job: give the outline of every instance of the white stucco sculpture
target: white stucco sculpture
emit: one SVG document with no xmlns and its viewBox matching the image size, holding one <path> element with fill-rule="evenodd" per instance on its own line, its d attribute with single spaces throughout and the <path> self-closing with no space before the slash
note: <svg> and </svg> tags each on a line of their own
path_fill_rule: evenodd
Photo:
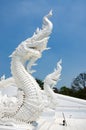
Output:
<svg viewBox="0 0 86 130">
<path fill-rule="evenodd" d="M 10 98 L 6 95 L 2 96 L 2 94 L 0 94 L 0 122 L 7 122 L 20 123 L 24 123 L 28 124 L 29 122 L 36 121 L 39 116 L 44 109 L 44 108 L 48 106 L 52 107 L 52 106 L 56 105 L 55 95 L 52 89 L 59 79 L 61 72 L 61 62 L 60 60 L 57 64 L 57 68 L 54 70 L 55 71 L 47 76 L 46 77 L 44 81 L 44 90 L 41 90 L 38 84 L 32 75 L 31 74 L 35 71 L 30 68 L 34 65 L 37 60 L 37 59 L 41 58 L 42 54 L 43 51 L 47 49 L 47 43 L 50 35 L 52 31 L 53 26 L 50 20 L 49 19 L 52 15 L 52 11 L 50 11 L 48 15 L 47 15 L 43 18 L 43 22 L 42 29 L 37 28 L 37 29 L 33 36 L 32 37 L 27 39 L 21 43 L 20 44 L 15 50 L 10 57 L 11 57 L 11 69 L 12 77 L 5 79 L 5 77 L 2 77 L 0 83 L 0 87 L 6 87 L 15 86 L 18 88 L 17 91 L 17 96 L 15 97 L 10 97 Z M 27 63 L 28 60 L 28 65 Z"/>
</svg>

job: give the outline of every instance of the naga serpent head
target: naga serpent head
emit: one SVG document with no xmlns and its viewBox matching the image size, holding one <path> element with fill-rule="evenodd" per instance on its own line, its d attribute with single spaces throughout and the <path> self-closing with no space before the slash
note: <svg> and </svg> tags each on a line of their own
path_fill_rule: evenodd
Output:
<svg viewBox="0 0 86 130">
<path fill-rule="evenodd" d="M 34 33 L 32 37 L 27 39 L 20 44 L 12 54 L 10 57 L 17 56 L 27 59 L 28 60 L 31 56 L 31 58 L 33 57 L 40 58 L 43 51 L 49 49 L 48 47 L 47 49 L 47 44 L 49 37 L 50 33 L 51 34 L 53 26 L 50 20 L 49 21 L 49 17 L 53 16 L 52 15 L 52 11 L 50 11 L 48 15 L 44 16 L 43 21 L 42 29 L 37 28 L 36 32 Z"/>
<path fill-rule="evenodd" d="M 52 31 L 53 25 L 51 21 L 49 19 L 52 15 L 52 11 L 51 11 L 47 14 L 49 15 L 44 16 L 43 21 L 42 29 L 37 28 L 35 32 L 31 38 L 29 38 L 22 42 L 21 43 L 15 50 L 10 57 L 19 59 L 26 67 L 25 67 L 29 73 L 35 72 L 31 70 L 31 68 L 38 59 L 41 58 L 42 54 L 42 53 L 44 50 L 48 50 L 50 48 L 47 48 L 47 45 L 49 37 Z"/>
</svg>

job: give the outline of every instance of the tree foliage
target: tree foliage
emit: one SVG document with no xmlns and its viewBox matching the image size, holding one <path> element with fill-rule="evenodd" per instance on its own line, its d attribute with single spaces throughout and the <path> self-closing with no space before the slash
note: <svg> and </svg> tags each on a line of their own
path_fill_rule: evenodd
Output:
<svg viewBox="0 0 86 130">
<path fill-rule="evenodd" d="M 73 81 L 71 85 L 71 87 L 62 86 L 60 89 L 57 89 L 56 87 L 52 90 L 56 93 L 60 93 L 61 94 L 70 96 L 78 98 L 85 99 L 86 101 L 86 73 L 80 73 Z M 36 80 L 41 88 L 42 89 L 43 89 L 44 83 L 42 80 L 38 79 L 36 79 Z"/>
<path fill-rule="evenodd" d="M 62 94 L 66 95 L 73 96 L 73 92 L 72 89 L 65 86 L 63 86 L 62 88 L 61 86 L 59 93 Z"/>
</svg>

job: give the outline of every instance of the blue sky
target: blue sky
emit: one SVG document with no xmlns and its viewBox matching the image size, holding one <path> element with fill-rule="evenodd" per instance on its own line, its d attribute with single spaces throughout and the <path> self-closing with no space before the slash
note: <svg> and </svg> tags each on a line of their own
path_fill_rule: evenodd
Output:
<svg viewBox="0 0 86 130">
<path fill-rule="evenodd" d="M 56 66 L 57 61 L 62 58 L 62 66 L 63 68 L 60 82 L 56 85 L 59 87 L 65 85 L 69 87 L 72 81 L 78 74 L 82 72 L 86 72 L 86 0 L 52 0 L 54 1 L 46 0 L 34 0 L 36 1 L 30 0 L 0 0 L 0 75 L 1 77 L 4 73 L 7 77 L 11 76 L 10 67 L 10 63 L 11 59 L 8 57 L 14 50 L 17 47 L 19 43 L 27 38 L 32 36 L 37 27 L 41 27 L 42 23 L 42 19 L 44 15 L 46 15 L 52 8 L 53 12 L 53 18 L 52 16 L 51 20 L 53 23 L 53 30 L 50 38 L 48 43 L 48 47 L 51 47 L 51 49 L 47 51 L 43 52 L 43 54 L 42 58 L 37 61 L 38 65 L 34 68 L 38 71 L 32 75 L 36 76 L 35 77 L 43 80 L 47 74 L 51 73 Z"/>
</svg>

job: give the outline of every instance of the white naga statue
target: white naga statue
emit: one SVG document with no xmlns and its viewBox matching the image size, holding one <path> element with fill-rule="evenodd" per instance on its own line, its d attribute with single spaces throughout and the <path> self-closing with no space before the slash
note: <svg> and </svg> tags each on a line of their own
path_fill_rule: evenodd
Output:
<svg viewBox="0 0 86 130">
<path fill-rule="evenodd" d="M 18 88 L 16 97 L 10 97 L 6 95 L 2 95 L 0 92 L 0 122 L 2 123 L 7 122 L 12 122 L 16 124 L 20 123 L 24 123 L 28 124 L 29 122 L 36 121 L 46 106 L 47 107 L 55 107 L 56 103 L 57 105 L 57 100 L 53 91 L 53 88 L 56 84 L 59 79 L 61 72 L 62 67 L 61 66 L 61 59 L 57 64 L 57 66 L 53 73 L 52 73 L 47 76 L 46 77 L 44 81 L 44 90 L 41 90 L 38 84 L 33 76 L 31 74 L 35 71 L 31 68 L 35 63 L 42 55 L 42 53 L 43 51 L 48 49 L 47 47 L 47 43 L 50 35 L 52 31 L 53 26 L 50 20 L 49 19 L 52 15 L 52 11 L 50 11 L 48 15 L 44 16 L 43 21 L 42 29 L 37 28 L 37 29 L 33 36 L 32 37 L 27 39 L 20 44 L 15 50 L 10 57 L 12 58 L 11 63 L 11 69 L 12 77 L 5 79 L 4 75 L 1 79 L 0 83 L 0 87 L 6 87 L 15 86 Z"/>
</svg>

